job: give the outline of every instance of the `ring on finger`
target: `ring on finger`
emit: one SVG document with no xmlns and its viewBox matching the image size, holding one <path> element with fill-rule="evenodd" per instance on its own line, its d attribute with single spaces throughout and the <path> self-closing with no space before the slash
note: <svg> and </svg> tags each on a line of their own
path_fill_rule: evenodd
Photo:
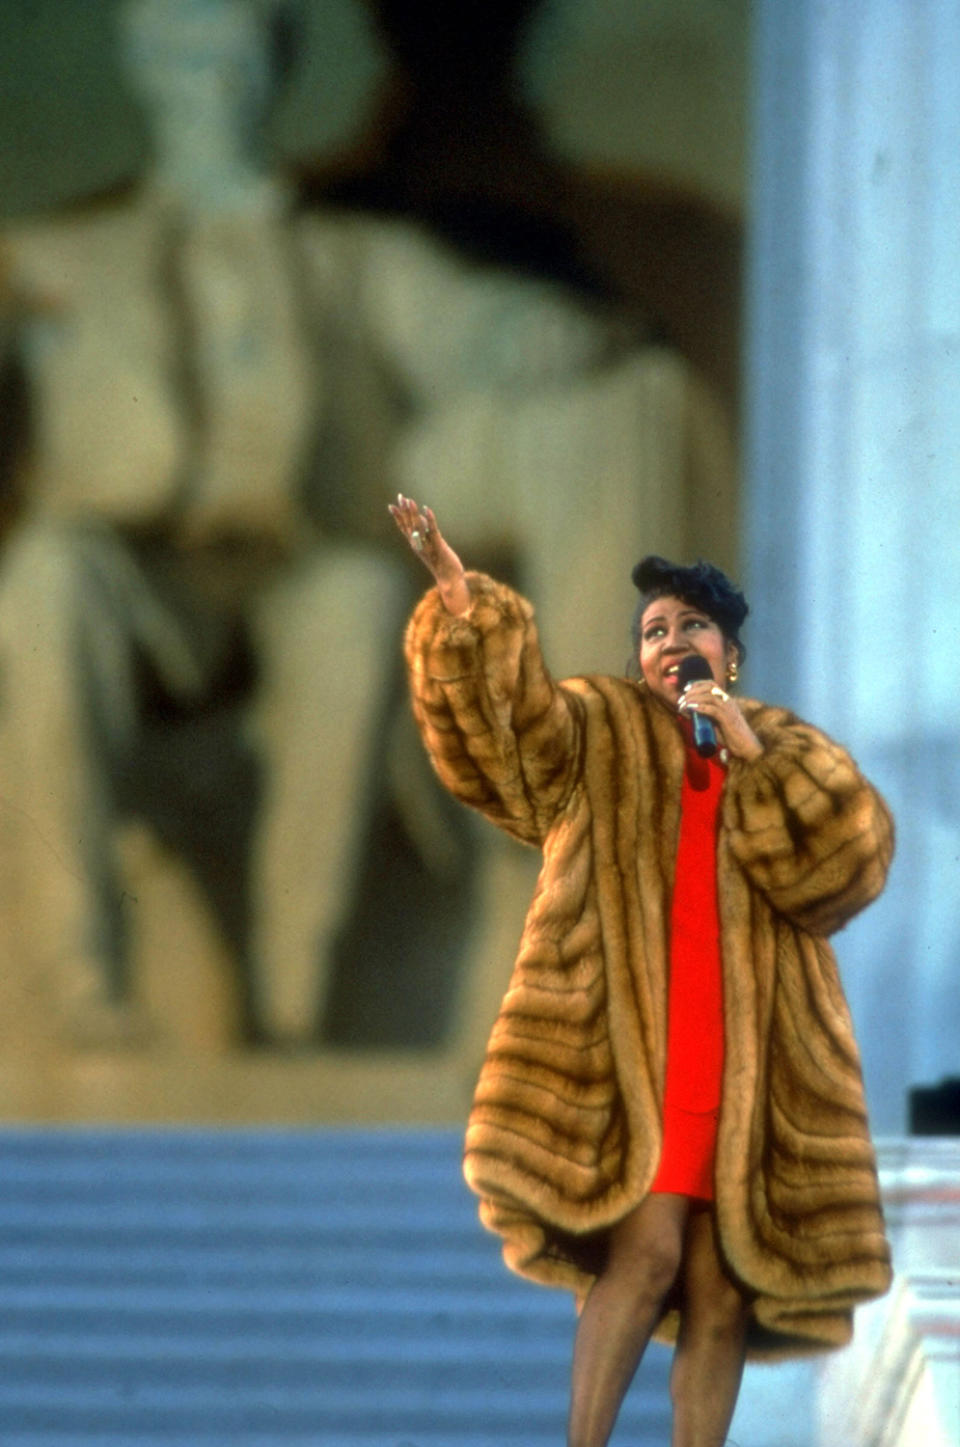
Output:
<svg viewBox="0 0 960 1447">
<path fill-rule="evenodd" d="M 411 532 L 410 539 L 413 547 L 417 552 L 422 551 L 424 544 L 423 536 L 420 530 L 416 529 Z"/>
<path fill-rule="evenodd" d="M 718 698 L 721 702 L 726 703 L 729 699 L 729 694 L 716 685 L 711 688 L 711 695 Z"/>
</svg>

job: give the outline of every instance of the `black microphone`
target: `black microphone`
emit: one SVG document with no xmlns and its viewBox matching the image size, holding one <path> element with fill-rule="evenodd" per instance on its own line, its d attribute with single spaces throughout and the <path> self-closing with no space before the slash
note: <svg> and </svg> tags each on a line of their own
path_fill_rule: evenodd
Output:
<svg viewBox="0 0 960 1447">
<path fill-rule="evenodd" d="M 703 757 L 711 757 L 717 752 L 717 735 L 712 719 L 694 710 L 690 710 L 688 716 L 691 720 L 693 733 L 694 745 L 698 754 Z M 677 672 L 682 691 L 687 685 L 700 680 L 712 680 L 713 675 L 707 660 L 700 655 L 686 655 L 681 661 Z"/>
</svg>

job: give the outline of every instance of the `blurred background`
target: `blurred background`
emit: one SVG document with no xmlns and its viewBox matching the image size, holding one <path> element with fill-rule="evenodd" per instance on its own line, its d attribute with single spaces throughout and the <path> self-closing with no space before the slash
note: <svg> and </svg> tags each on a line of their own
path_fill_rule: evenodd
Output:
<svg viewBox="0 0 960 1447">
<path fill-rule="evenodd" d="M 793 705 L 847 743 L 894 804 L 901 846 L 889 893 L 841 943 L 877 1129 L 904 1129 L 909 1090 L 955 1072 L 960 1010 L 952 979 L 958 824 L 952 670 L 938 657 L 956 622 L 957 283 L 949 244 L 957 191 L 950 7 L 930 1 L 909 25 L 886 0 L 870 0 L 871 22 L 765 0 L 506 0 L 449 9 L 429 0 L 9 0 L 0 16 L 0 470 L 0 902 L 4 923 L 0 1054 L 16 1118 L 460 1119 L 522 921 L 532 860 L 450 806 L 435 787 L 409 723 L 399 656 L 404 619 L 425 581 L 392 536 L 385 503 L 400 489 L 430 502 L 469 563 L 499 572 L 533 597 L 555 673 L 625 667 L 633 561 L 645 551 L 712 559 L 744 581 L 753 606 L 746 691 Z"/>
<path fill-rule="evenodd" d="M 889 894 L 840 941 L 878 1129 L 904 1130 L 909 1089 L 950 1075 L 960 1034 L 953 893 L 959 844 L 952 671 L 938 656 L 956 620 L 957 283 L 947 239 L 956 203 L 956 123 L 939 57 L 948 52 L 950 12 L 931 0 L 914 26 L 880 0 L 866 50 L 854 20 L 743 0 L 510 0 L 449 11 L 432 0 L 11 0 L 0 18 L 0 142 L 3 533 L 0 544 L 0 902 L 4 923 L 0 1057 L 12 1119 L 460 1120 L 534 879 L 531 858 L 452 808 L 433 783 L 409 723 L 400 658 L 404 621 L 425 580 L 392 536 L 386 502 L 400 489 L 431 502 L 465 559 L 514 580 L 535 601 L 555 673 L 626 667 L 631 563 L 645 551 L 713 559 L 745 582 L 751 599 L 749 692 L 790 703 L 848 743 L 895 808 L 902 844 Z"/>
<path fill-rule="evenodd" d="M 435 785 L 410 724 L 400 660 L 403 622 L 425 581 L 396 539 L 386 505 L 399 489 L 430 502 L 469 563 L 499 571 L 535 598 L 553 670 L 624 669 L 628 654 L 632 564 L 645 551 L 712 558 L 736 573 L 742 561 L 738 452 L 749 7 L 738 4 L 497 3 L 448 9 L 428 0 L 53 0 L 6 7 L 0 20 L 4 495 L 0 590 L 0 836 L 5 944 L 2 1053 L 13 1117 L 68 1119 L 460 1120 L 535 878 L 532 858 L 453 808 Z"/>
<path fill-rule="evenodd" d="M 753 606 L 747 691 L 792 704 L 846 742 L 894 803 L 902 838 L 894 885 L 843 947 L 878 1128 L 904 1128 L 909 1087 L 951 1072 L 960 1021 L 948 963 L 957 949 L 949 884 L 958 856 L 956 741 L 945 723 L 954 690 L 932 653 L 955 615 L 956 287 L 947 245 L 952 87 L 938 77 L 937 4 L 906 29 L 880 0 L 869 51 L 857 52 L 857 25 L 734 0 L 507 0 L 448 11 L 431 0 L 11 0 L 0 18 L 0 305 L 2 309 L 2 551 L 0 555 L 0 899 L 5 925 L 1 1051 L 14 1116 L 460 1117 L 520 927 L 533 864 L 439 795 L 412 734 L 399 662 L 403 622 L 424 581 L 392 536 L 385 503 L 400 489 L 431 502 L 467 561 L 509 577 L 534 599 L 555 673 L 625 667 L 633 561 L 644 552 L 710 557 L 745 582 Z"/>
<path fill-rule="evenodd" d="M 532 856 L 451 805 L 434 783 L 411 725 L 401 664 L 402 629 L 426 579 L 394 536 L 386 505 L 399 489 L 432 504 L 457 550 L 531 596 L 554 673 L 626 668 L 634 561 L 645 552 L 713 560 L 743 582 L 751 604 L 744 692 L 792 706 L 846 744 L 895 809 L 899 850 L 886 895 L 836 941 L 860 1041 L 899 1273 L 897 1290 L 818 1386 L 808 1367 L 758 1375 L 733 1427 L 756 1447 L 956 1441 L 957 1144 L 888 1139 L 958 1134 L 960 776 L 952 653 L 960 607 L 957 529 L 960 468 L 960 93 L 960 17 L 950 0 L 826 6 L 814 0 L 8 0 L 0 9 L 0 1074 L 2 1355 L 17 1368 L 0 1388 L 3 1443 L 257 1442 L 467 1447 L 560 1441 L 571 1310 L 555 1293 L 511 1292 L 457 1178 L 460 1128 L 536 874 Z M 666 1430 L 666 1358 L 653 1354 L 623 1422 L 624 1440 L 651 1442 Z"/>
</svg>

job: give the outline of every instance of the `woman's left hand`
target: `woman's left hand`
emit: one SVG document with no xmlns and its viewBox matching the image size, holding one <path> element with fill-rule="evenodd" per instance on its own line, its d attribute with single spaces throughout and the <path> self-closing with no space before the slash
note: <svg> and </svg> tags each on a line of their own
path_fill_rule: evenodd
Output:
<svg viewBox="0 0 960 1447">
<path fill-rule="evenodd" d="M 698 680 L 687 687 L 679 700 L 678 709 L 682 715 L 694 710 L 714 722 L 722 746 L 733 756 L 751 761 L 763 753 L 763 746 L 747 721 L 736 699 L 716 683 L 709 680 Z"/>
</svg>

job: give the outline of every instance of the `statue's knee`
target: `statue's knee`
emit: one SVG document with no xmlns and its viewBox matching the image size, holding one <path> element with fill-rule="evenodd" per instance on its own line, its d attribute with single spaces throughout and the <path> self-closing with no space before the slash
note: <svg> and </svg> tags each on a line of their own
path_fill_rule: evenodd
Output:
<svg viewBox="0 0 960 1447">
<path fill-rule="evenodd" d="M 34 523 L 16 530 L 5 545 L 0 564 L 0 613 L 7 616 L 22 606 L 29 608 L 29 618 L 35 618 L 37 613 L 75 607 L 82 590 L 82 581 L 85 568 L 80 542 L 67 527 L 50 523 Z"/>
<path fill-rule="evenodd" d="M 86 686 L 80 666 L 85 640 L 116 639 L 119 629 L 129 626 L 95 548 L 88 548 L 80 530 L 63 523 L 32 523 L 17 530 L 0 557 L 0 691 L 4 705 L 16 709 L 18 699 L 30 698 L 36 706 L 38 683 L 47 697 L 80 697 L 78 690 Z M 109 545 L 102 552 L 109 563 Z"/>
</svg>

